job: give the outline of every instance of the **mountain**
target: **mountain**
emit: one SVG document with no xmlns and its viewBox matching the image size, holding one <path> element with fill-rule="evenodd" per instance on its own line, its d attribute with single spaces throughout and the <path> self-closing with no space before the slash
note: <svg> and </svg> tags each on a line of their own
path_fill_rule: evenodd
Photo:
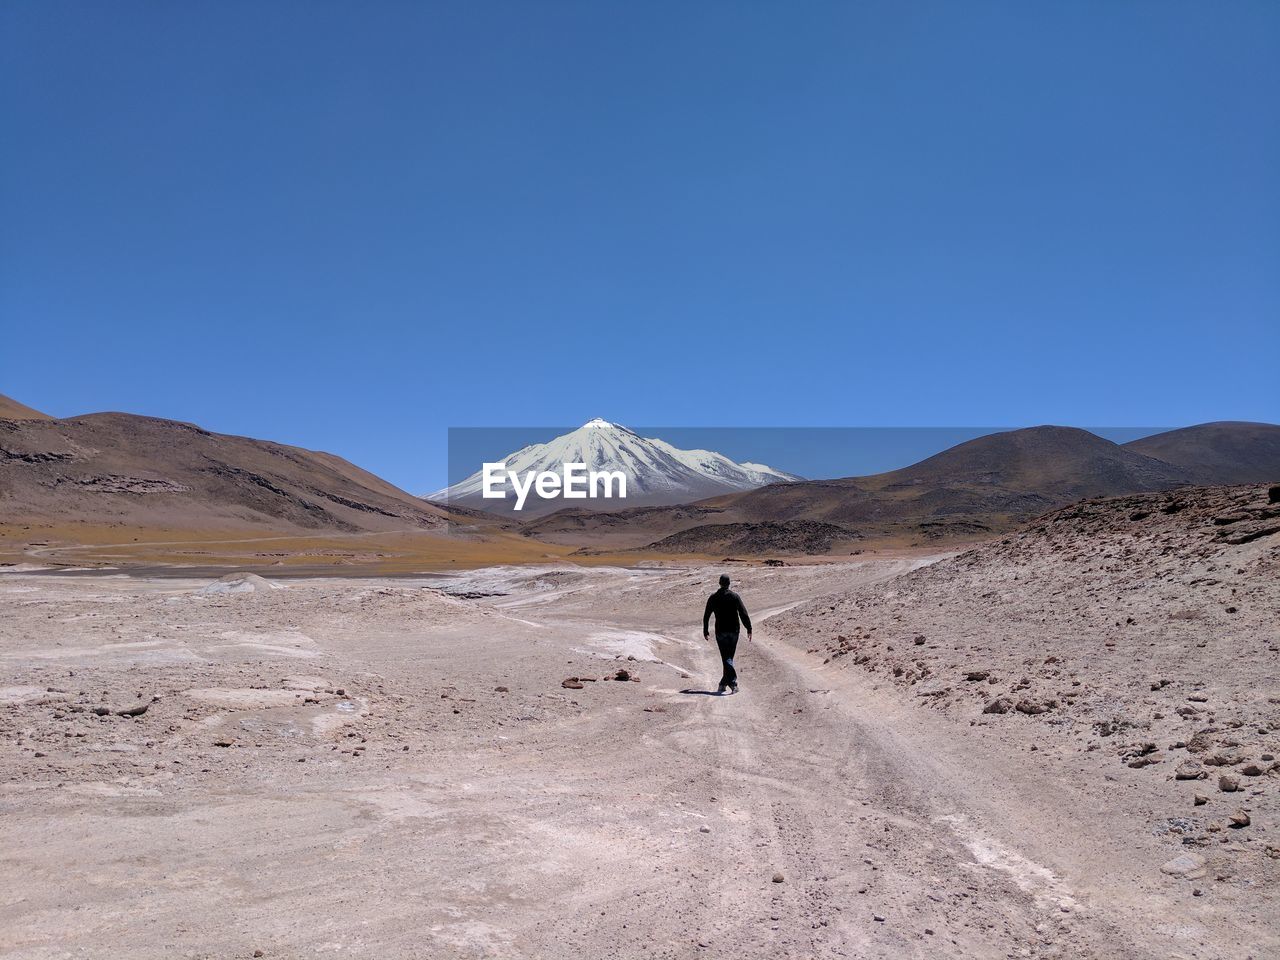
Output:
<svg viewBox="0 0 1280 960">
<path fill-rule="evenodd" d="M 1191 479 L 1182 472 L 1082 429 L 1057 426 L 1041 426 L 991 434 L 959 444 L 906 468 L 880 475 L 879 487 L 885 491 L 946 486 L 1031 493 L 1051 500 L 1071 500 L 1129 492 L 1159 490 Z M 876 478 L 866 478 L 865 482 L 874 484 Z"/>
<path fill-rule="evenodd" d="M 52 420 L 50 416 L 25 405 L 0 393 L 0 420 L 12 420 L 16 421 L 33 420 Z"/>
<path fill-rule="evenodd" d="M 718 552 L 726 524 L 821 522 L 843 528 L 854 538 L 917 542 L 971 539 L 1006 530 L 1049 509 L 1086 498 L 1164 490 L 1193 483 L 1195 477 L 1184 468 L 1145 456 L 1081 429 L 1049 425 L 992 434 L 962 443 L 906 468 L 872 476 L 777 484 L 699 501 L 676 510 L 626 511 L 593 522 L 557 513 L 527 526 L 527 533 L 550 542 L 591 545 L 593 538 L 615 546 L 642 547 L 675 542 L 695 552 Z M 781 541 L 778 530 L 770 528 L 770 542 Z M 695 551 L 701 539 L 707 549 Z"/>
<path fill-rule="evenodd" d="M 189 423 L 120 413 L 103 413 L 64 419 L 0 419 L 0 524 L 80 523 L 185 530 L 257 529 L 283 532 L 304 531 L 365 532 L 444 528 L 448 514 L 334 455 L 270 442 L 209 432 Z"/>
<path fill-rule="evenodd" d="M 527 471 L 560 473 L 565 463 L 583 463 L 589 471 L 621 471 L 626 477 L 626 500 L 600 498 L 568 501 L 559 498 L 540 500 L 532 493 L 520 511 L 523 516 L 536 516 L 571 505 L 587 504 L 611 508 L 682 503 L 779 482 L 791 482 L 801 478 L 758 463 L 738 463 L 718 453 L 705 450 L 682 450 L 658 438 L 644 438 L 625 427 L 597 418 L 570 432 L 545 443 L 527 446 L 505 457 L 506 469 L 523 476 Z M 428 496 L 431 501 L 495 511 L 512 511 L 515 501 L 510 492 L 505 500 L 482 497 L 483 474 L 479 471 L 463 481 Z"/>
<path fill-rule="evenodd" d="M 768 488 L 713 502 L 752 520 L 822 520 L 862 530 L 909 529 L 933 539 L 951 532 L 948 525 L 959 522 L 962 534 L 999 529 L 1054 507 L 1085 498 L 1161 490 L 1194 482 L 1185 470 L 1141 455 L 1079 428 L 1042 426 L 991 434 L 959 444 L 908 467 L 878 475 L 798 484 L 790 488 Z"/>
<path fill-rule="evenodd" d="M 1170 431 L 1127 443 L 1126 449 L 1177 467 L 1190 473 L 1198 484 L 1241 484 L 1280 481 L 1280 426 L 1262 423 L 1240 422 L 1213 422 Z"/>
</svg>

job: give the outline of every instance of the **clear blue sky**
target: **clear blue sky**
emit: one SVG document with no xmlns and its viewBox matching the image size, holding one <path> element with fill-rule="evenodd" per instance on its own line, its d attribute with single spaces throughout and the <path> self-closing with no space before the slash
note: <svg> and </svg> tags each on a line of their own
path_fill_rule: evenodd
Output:
<svg viewBox="0 0 1280 960">
<path fill-rule="evenodd" d="M 628 2 L 62 2 L 12 0 L 0 6 L 0 391 L 59 416 L 110 408 L 195 421 L 209 428 L 333 450 L 415 491 L 443 482 L 447 426 L 578 423 L 598 415 L 618 422 L 714 425 L 1182 424 L 1214 419 L 1280 419 L 1280 3 L 1264 2 Z"/>
</svg>

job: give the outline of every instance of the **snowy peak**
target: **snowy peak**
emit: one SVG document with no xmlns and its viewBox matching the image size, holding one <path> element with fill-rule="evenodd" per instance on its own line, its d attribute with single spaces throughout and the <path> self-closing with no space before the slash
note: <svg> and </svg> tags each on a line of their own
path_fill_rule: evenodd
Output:
<svg viewBox="0 0 1280 960">
<path fill-rule="evenodd" d="M 801 478 L 759 463 L 738 463 L 719 453 L 706 450 L 684 450 L 660 439 L 642 437 L 621 425 L 596 417 L 578 428 L 542 444 L 529 445 L 505 457 L 501 474 L 509 479 L 500 487 L 490 486 L 491 494 L 504 489 L 506 497 L 485 496 L 485 472 L 483 468 L 459 483 L 430 495 L 428 499 L 499 511 L 514 509 L 517 491 L 514 484 L 531 475 L 564 474 L 565 464 L 583 464 L 588 472 L 620 474 L 625 478 L 626 496 L 607 499 L 594 497 L 568 499 L 558 490 L 549 498 L 530 494 L 519 509 L 523 516 L 544 513 L 571 506 L 618 510 L 633 506 L 681 503 Z"/>
</svg>

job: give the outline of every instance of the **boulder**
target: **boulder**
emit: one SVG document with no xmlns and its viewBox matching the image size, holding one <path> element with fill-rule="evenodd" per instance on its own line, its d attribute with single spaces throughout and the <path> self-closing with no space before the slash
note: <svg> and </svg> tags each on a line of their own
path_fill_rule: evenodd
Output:
<svg viewBox="0 0 1280 960">
<path fill-rule="evenodd" d="M 258 575 L 250 573 L 233 573 L 224 576 L 203 587 L 199 592 L 204 595 L 237 594 L 260 592 L 267 592 L 283 588 L 278 585 L 274 584 Z"/>
<path fill-rule="evenodd" d="M 1195 853 L 1184 853 L 1162 864 L 1160 871 L 1166 874 L 1186 879 L 1200 879 L 1208 874 L 1205 858 Z"/>
<path fill-rule="evenodd" d="M 1047 712 L 1056 706 L 1056 702 L 1051 700 L 1033 700 L 1026 699 L 1018 701 L 1015 707 L 1016 711 L 1029 715 L 1037 715 Z"/>
</svg>

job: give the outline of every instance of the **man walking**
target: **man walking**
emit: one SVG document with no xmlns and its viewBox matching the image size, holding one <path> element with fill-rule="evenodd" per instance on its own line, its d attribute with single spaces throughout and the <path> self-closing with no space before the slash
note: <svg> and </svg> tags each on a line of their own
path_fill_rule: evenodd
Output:
<svg viewBox="0 0 1280 960">
<path fill-rule="evenodd" d="M 714 612 L 716 641 L 723 663 L 723 674 L 717 692 L 722 695 L 728 690 L 736 694 L 738 687 L 734 658 L 739 637 L 739 619 L 746 628 L 748 641 L 752 636 L 752 625 L 746 609 L 739 595 L 729 589 L 730 579 L 726 574 L 719 577 L 719 589 L 709 597 L 704 610 L 703 627 L 704 640 L 709 638 L 709 620 Z"/>
</svg>

